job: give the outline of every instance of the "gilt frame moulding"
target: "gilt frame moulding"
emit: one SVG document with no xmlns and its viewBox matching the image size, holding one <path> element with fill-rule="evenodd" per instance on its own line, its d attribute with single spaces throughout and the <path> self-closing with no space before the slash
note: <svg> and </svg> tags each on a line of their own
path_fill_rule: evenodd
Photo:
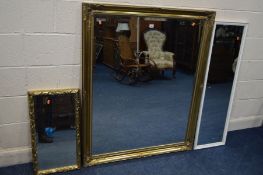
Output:
<svg viewBox="0 0 263 175">
<path fill-rule="evenodd" d="M 86 3 L 82 3 L 82 47 L 83 63 L 82 72 L 83 78 L 82 97 L 83 103 L 82 138 L 82 155 L 84 166 L 90 166 L 99 164 L 144 157 L 174 152 L 190 150 L 193 150 L 197 120 L 201 98 L 205 73 L 206 65 L 212 32 L 216 13 L 212 11 L 167 8 L 163 8 L 144 6 L 133 6 L 110 4 Z M 183 142 L 161 145 L 142 148 L 115 152 L 92 155 L 92 90 L 93 52 L 94 16 L 95 14 L 114 15 L 144 16 L 159 17 L 192 20 L 202 20 L 203 24 L 202 36 L 201 40 L 197 66 L 195 77 L 195 81 L 187 129 L 185 139 Z"/>
<path fill-rule="evenodd" d="M 248 29 L 248 23 L 246 22 L 229 21 L 225 20 L 226 21 L 220 20 L 216 20 L 215 23 L 213 30 L 211 41 L 210 43 L 211 43 L 209 50 L 209 55 L 207 63 L 206 73 L 205 78 L 204 85 L 199 113 L 198 121 L 197 124 L 195 140 L 194 147 L 195 150 L 225 145 L 226 143 L 227 135 L 229 127 L 230 118 L 231 116 L 233 103 L 234 101 L 234 97 L 238 79 L 240 66 L 244 48 L 247 33 Z M 214 41 L 214 37 L 217 24 L 218 25 L 228 25 L 243 26 L 244 28 L 242 36 L 242 39 L 241 43 L 238 57 L 237 61 L 236 72 L 234 76 L 233 84 L 232 86 L 230 98 L 228 106 L 227 114 L 224 128 L 222 141 L 211 143 L 199 145 L 198 146 L 198 142 L 200 127 L 202 119 L 202 112 L 205 95 L 206 88 L 208 77 L 210 61 L 211 61 L 212 50 Z"/>
<path fill-rule="evenodd" d="M 81 151 L 80 144 L 81 146 L 80 129 L 80 114 L 81 110 L 80 99 L 80 90 L 76 88 L 72 88 L 70 89 L 60 89 L 38 90 L 32 90 L 28 91 L 28 101 L 29 113 L 30 121 L 31 135 L 32 153 L 33 171 L 35 175 L 41 175 L 60 172 L 64 172 L 77 169 L 80 169 L 81 165 Z M 75 119 L 76 129 L 76 163 L 77 164 L 60 167 L 42 170 L 39 170 L 38 165 L 38 156 L 37 145 L 36 134 L 35 109 L 34 98 L 35 96 L 44 95 L 64 95 L 66 94 L 71 94 L 73 95 L 74 103 Z"/>
</svg>

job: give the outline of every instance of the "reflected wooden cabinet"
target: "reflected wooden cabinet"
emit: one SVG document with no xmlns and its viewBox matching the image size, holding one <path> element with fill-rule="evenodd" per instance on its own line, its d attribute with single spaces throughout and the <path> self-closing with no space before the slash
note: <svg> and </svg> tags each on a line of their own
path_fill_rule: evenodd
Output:
<svg viewBox="0 0 263 175">
<path fill-rule="evenodd" d="M 208 78 L 208 82 L 211 83 L 215 83 L 224 82 L 228 80 L 232 77 L 233 79 L 232 65 L 234 61 L 235 58 L 234 53 L 234 40 L 230 40 L 228 41 L 216 41 L 213 46 L 213 53 L 212 53 L 210 66 Z"/>
<path fill-rule="evenodd" d="M 95 25 L 96 30 L 94 32 L 95 38 L 95 42 L 102 45 L 102 54 L 100 54 L 98 60 L 94 60 L 94 63 L 98 61 L 101 61 L 106 65 L 113 68 L 114 66 L 114 51 L 116 39 L 115 40 L 116 34 L 115 30 L 116 30 L 117 23 L 116 19 L 111 18 L 102 16 L 102 17 L 98 18 L 101 20 L 105 20 L 102 22 L 96 22 Z"/>
<path fill-rule="evenodd" d="M 218 25 L 218 26 L 215 32 L 215 37 L 213 45 L 213 51 L 211 57 L 210 67 L 209 71 L 208 80 L 209 83 L 221 83 L 231 81 L 233 81 L 234 75 L 232 68 L 234 61 L 238 58 L 241 42 L 242 35 L 243 31 L 243 27 Z"/>
<path fill-rule="evenodd" d="M 52 113 L 54 125 L 56 129 L 64 129 L 74 127 L 74 107 L 71 105 L 74 103 L 71 96 L 69 95 L 60 95 L 62 96 L 57 96 L 57 97 L 53 99 Z"/>
<path fill-rule="evenodd" d="M 200 38 L 200 32 L 201 30 L 199 25 L 197 22 L 187 21 L 169 21 L 164 24 L 164 29 L 166 32 L 167 38 L 169 38 L 165 46 L 166 49 L 176 54 L 176 60 L 177 66 L 187 69 L 189 71 L 194 72 L 195 70 L 196 65 L 199 46 Z"/>
<path fill-rule="evenodd" d="M 115 52 L 114 50 L 116 42 L 116 39 L 109 37 L 104 37 L 103 40 L 103 63 L 112 68 L 114 68 L 115 62 L 114 58 Z"/>
</svg>

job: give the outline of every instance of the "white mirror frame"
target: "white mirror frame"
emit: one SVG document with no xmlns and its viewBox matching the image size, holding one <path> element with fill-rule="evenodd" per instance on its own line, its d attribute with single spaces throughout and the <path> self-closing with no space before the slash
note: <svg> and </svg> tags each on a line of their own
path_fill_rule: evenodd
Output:
<svg viewBox="0 0 263 175">
<path fill-rule="evenodd" d="M 196 131 L 194 146 L 194 149 L 200 149 L 225 145 L 227 136 L 230 118 L 232 111 L 233 102 L 236 88 L 239 71 L 241 60 L 243 53 L 244 46 L 248 27 L 248 23 L 244 22 L 240 22 L 220 21 L 215 21 L 211 40 L 211 44 L 209 50 L 209 55 L 207 63 L 205 78 L 204 82 L 204 86 L 202 94 L 200 108 L 198 117 L 198 121 Z M 237 60 L 236 73 L 235 73 L 232 87 L 231 94 L 229 102 L 227 114 L 224 128 L 223 137 L 222 141 L 211 143 L 198 145 L 198 141 L 200 129 L 201 122 L 202 118 L 201 119 L 202 114 L 204 101 L 208 76 L 209 68 L 211 59 L 213 44 L 214 40 L 215 30 L 217 25 L 230 25 L 243 26 L 244 30 L 242 35 L 242 39 L 239 52 L 238 58 Z"/>
</svg>

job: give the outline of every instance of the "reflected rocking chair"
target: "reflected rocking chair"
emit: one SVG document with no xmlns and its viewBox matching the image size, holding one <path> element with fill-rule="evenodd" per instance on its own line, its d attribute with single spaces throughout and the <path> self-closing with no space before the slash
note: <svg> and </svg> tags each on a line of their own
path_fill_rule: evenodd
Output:
<svg viewBox="0 0 263 175">
<path fill-rule="evenodd" d="M 120 62 L 119 67 L 116 72 L 115 79 L 122 83 L 130 85 L 137 83 L 138 81 L 143 82 L 145 82 L 151 80 L 150 71 L 150 67 L 151 65 L 148 60 L 144 59 L 141 58 L 142 53 L 134 54 L 130 46 L 129 40 L 127 36 L 123 35 L 118 36 L 118 42 L 117 47 L 119 52 Z"/>
</svg>

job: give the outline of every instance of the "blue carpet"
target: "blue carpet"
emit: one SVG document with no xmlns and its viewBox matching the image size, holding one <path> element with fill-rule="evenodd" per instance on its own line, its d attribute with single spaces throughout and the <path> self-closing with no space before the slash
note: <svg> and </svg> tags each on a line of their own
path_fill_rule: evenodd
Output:
<svg viewBox="0 0 263 175">
<path fill-rule="evenodd" d="M 263 175 L 263 169 L 262 167 L 263 163 L 263 127 L 232 132 L 229 133 L 226 145 L 214 148 L 192 151 L 168 154 L 139 159 L 135 159 L 131 160 L 108 164 L 84 168 L 74 171 L 62 173 L 55 173 L 62 175 L 144 175 L 199 175 L 229 175 L 227 174 L 236 175 Z M 0 175 L 32 175 L 32 164 L 21 164 L 23 165 L 9 166 L 11 167 L 0 168 Z"/>
<path fill-rule="evenodd" d="M 176 72 L 176 79 L 166 80 L 155 80 L 145 83 L 141 82 L 134 86 L 132 86 L 121 84 L 113 78 L 113 71 L 105 66 L 103 65 L 97 64 L 94 72 L 93 81 L 93 154 L 132 149 L 171 143 L 179 142 L 184 140 L 188 119 L 189 111 L 192 95 L 194 79 L 194 74 L 187 74 L 179 70 Z M 167 76 L 171 77 L 172 72 L 167 71 Z"/>
</svg>

